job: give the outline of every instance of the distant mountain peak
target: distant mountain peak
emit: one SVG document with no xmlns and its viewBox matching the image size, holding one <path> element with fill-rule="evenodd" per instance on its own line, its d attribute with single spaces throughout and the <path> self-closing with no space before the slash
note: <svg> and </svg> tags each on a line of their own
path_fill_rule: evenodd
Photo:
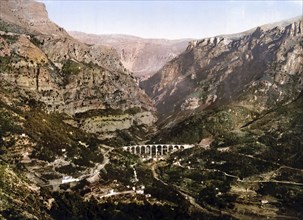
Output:
<svg viewBox="0 0 303 220">
<path fill-rule="evenodd" d="M 172 40 L 162 39 L 146 39 L 130 35 L 114 34 L 99 35 L 93 34 L 88 34 L 80 32 L 71 31 L 70 34 L 77 39 L 85 43 L 92 44 L 103 45 L 109 47 L 115 48 L 123 64 L 129 71 L 133 72 L 135 76 L 145 79 L 149 77 L 159 70 L 168 62 L 183 52 L 188 44 L 189 39 Z"/>
</svg>

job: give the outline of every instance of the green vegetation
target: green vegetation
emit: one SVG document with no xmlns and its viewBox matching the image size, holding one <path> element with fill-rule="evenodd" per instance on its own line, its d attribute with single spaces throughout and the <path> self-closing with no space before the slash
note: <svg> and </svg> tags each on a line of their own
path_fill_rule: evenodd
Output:
<svg viewBox="0 0 303 220">
<path fill-rule="evenodd" d="M 34 45 L 38 47 L 42 46 L 42 42 L 36 37 L 34 35 L 30 35 L 30 40 Z"/>
<path fill-rule="evenodd" d="M 12 53 L 11 56 L 5 56 L 1 57 L 0 55 L 0 72 L 7 72 L 12 70 L 12 64 L 19 62 L 21 59 L 21 57 L 15 53 Z"/>
<path fill-rule="evenodd" d="M 124 113 L 132 115 L 134 115 L 140 112 L 141 112 L 141 108 L 139 107 L 132 107 L 134 108 L 130 108 L 124 111 Z"/>
<path fill-rule="evenodd" d="M 138 162 L 138 157 L 132 154 L 125 152 L 121 152 L 118 150 L 114 150 L 110 155 L 110 159 L 111 163 L 107 164 L 105 167 L 105 172 L 101 172 L 100 175 L 101 179 L 105 182 L 110 181 L 117 179 L 125 185 L 127 185 L 131 184 L 131 178 L 133 175 L 133 170 L 131 166 L 136 163 Z"/>
<path fill-rule="evenodd" d="M 230 185 L 222 180 L 221 184 L 215 186 L 213 185 L 208 186 L 202 189 L 199 194 L 198 201 L 198 202 L 204 206 L 213 206 L 222 209 L 233 209 L 234 207 L 234 203 L 236 200 L 236 195 L 227 194 L 230 188 Z"/>
<path fill-rule="evenodd" d="M 75 166 L 72 164 L 68 165 L 67 165 L 55 168 L 55 170 L 63 174 L 69 175 L 73 176 L 81 174 L 81 170 L 82 172 L 85 168 L 83 167 Z"/>
<path fill-rule="evenodd" d="M 159 172 L 165 181 L 174 185 L 190 194 L 194 197 L 197 197 L 201 204 L 208 203 L 207 199 L 210 199 L 211 194 L 213 201 L 217 199 L 216 197 L 219 192 L 223 195 L 218 198 L 223 199 L 228 195 L 224 195 L 229 191 L 231 183 L 237 179 L 225 176 L 222 172 L 214 170 L 220 170 L 228 172 L 232 172 L 237 169 L 242 169 L 241 164 L 237 168 L 233 168 L 229 165 L 224 164 L 224 169 L 221 169 L 222 165 L 220 162 L 227 158 L 221 157 L 221 155 L 214 150 L 204 151 L 198 150 L 187 150 L 191 153 L 189 156 L 185 156 L 181 153 L 176 154 L 179 156 L 174 155 L 174 158 L 181 158 L 181 166 L 174 166 L 170 165 L 159 167 Z M 214 162 L 209 159 L 211 154 L 213 155 L 216 154 L 217 158 L 214 158 Z M 168 161 L 168 165 L 179 159 L 171 160 Z M 218 207 L 224 204 L 218 200 Z M 226 197 L 227 200 L 232 197 Z M 241 171 L 244 172 L 245 168 Z M 215 187 L 217 189 L 214 191 Z M 217 192 L 214 194 L 212 193 Z"/>
<path fill-rule="evenodd" d="M 82 71 L 80 70 L 84 68 L 84 65 L 75 61 L 69 59 L 63 64 L 62 69 L 63 85 L 67 85 L 70 81 L 72 77 L 72 76 L 76 75 Z"/>
<path fill-rule="evenodd" d="M 25 116 L 27 119 L 24 125 L 29 136 L 38 143 L 36 147 L 33 152 L 33 157 L 37 157 L 37 158 L 51 162 L 58 156 L 63 156 L 62 148 L 66 150 L 68 157 L 73 158 L 72 161 L 76 164 L 80 166 L 93 166 L 93 163 L 100 162 L 104 159 L 98 147 L 99 141 L 92 135 L 87 134 L 77 129 L 67 125 L 62 121 L 68 116 L 60 114 L 54 113 L 48 115 L 44 114 L 41 110 L 37 109 L 27 113 Z M 80 141 L 87 143 L 87 147 L 80 143 Z"/>
<path fill-rule="evenodd" d="M 15 43 L 19 38 L 19 36 L 17 35 L 1 35 L 1 37 L 5 39 L 8 44 L 11 45 Z"/>
<path fill-rule="evenodd" d="M 151 212 L 151 220 L 155 218 L 153 213 L 154 208 L 159 209 L 159 216 L 167 217 L 171 215 L 165 215 L 170 211 L 175 210 L 175 214 L 171 216 L 175 216 L 178 212 L 182 216 L 188 216 L 188 205 L 181 195 L 175 190 L 169 186 L 167 186 L 155 179 L 154 179 L 150 169 L 147 165 L 143 163 L 138 160 L 137 156 L 130 154 L 127 152 L 122 152 L 118 150 L 114 150 L 110 155 L 110 163 L 106 165 L 105 169 L 100 173 L 101 183 L 108 184 L 112 182 L 121 183 L 122 186 L 135 186 L 145 185 L 145 194 L 151 194 L 153 199 L 154 200 L 159 201 L 155 204 L 162 204 L 160 205 L 150 205 L 153 203 L 147 202 L 144 198 L 140 205 L 135 204 L 125 201 L 122 197 L 118 202 L 118 206 L 115 207 L 121 209 L 121 214 L 125 214 L 125 211 L 123 207 L 136 207 L 137 211 L 132 211 L 135 213 L 139 212 L 138 215 L 140 216 L 144 213 L 139 214 L 143 208 L 147 213 Z M 139 182 L 134 182 L 134 173 L 133 166 L 136 169 Z M 101 205 L 109 205 L 107 201 Z M 119 205 L 119 201 L 123 202 L 124 205 L 120 204 Z M 117 200 L 110 201 L 115 203 Z M 144 217 L 149 216 L 145 214 Z"/>
<path fill-rule="evenodd" d="M 96 116 L 109 116 L 122 115 L 124 113 L 123 110 L 119 109 L 108 108 L 104 109 L 90 110 L 82 113 L 78 113 L 74 116 L 79 119 L 84 118 L 90 118 Z"/>
<path fill-rule="evenodd" d="M 62 69 L 62 73 L 64 77 L 67 77 L 71 75 L 75 75 L 79 73 L 81 70 L 82 65 L 79 63 L 72 60 L 67 60 L 63 65 Z"/>
<path fill-rule="evenodd" d="M 6 136 L 12 133 L 20 134 L 21 132 L 21 127 L 16 124 L 16 123 L 18 120 L 17 116 L 13 115 L 11 112 L 7 111 L 3 108 L 7 106 L 2 102 L 0 100 L 0 136 Z"/>
<path fill-rule="evenodd" d="M 298 218 L 303 217 L 302 206 L 303 208 L 303 187 L 301 186 L 294 186 L 285 184 L 273 183 L 263 183 L 258 191 L 258 193 L 259 193 L 263 195 L 270 195 L 275 197 L 279 199 L 279 202 L 283 203 L 281 205 L 282 207 L 286 207 L 298 213 Z"/>
<path fill-rule="evenodd" d="M 291 167 L 302 168 L 303 163 L 302 146 L 303 135 L 302 131 L 303 117 L 303 94 L 301 93 L 298 98 L 291 103 L 261 115 L 257 115 L 244 108 L 238 107 L 227 107 L 206 112 L 202 114 L 193 116 L 175 126 L 172 130 L 164 132 L 156 138 L 160 139 L 168 137 L 166 142 L 182 143 L 194 138 L 193 143 L 197 143 L 203 138 L 210 136 L 214 139 L 209 150 L 201 148 L 194 148 L 171 155 L 166 164 L 159 165 L 158 173 L 165 182 L 190 195 L 202 206 L 210 210 L 225 210 L 231 213 L 237 213 L 236 209 L 245 207 L 249 204 L 253 203 L 262 196 L 270 196 L 269 203 L 277 209 L 279 213 L 298 218 L 302 218 L 302 181 L 302 171 Z M 258 211 L 252 211 L 245 214 L 254 216 Z M 243 196 L 246 188 L 248 196 Z M 254 196 L 248 189 L 254 192 Z"/>
<path fill-rule="evenodd" d="M 137 107 L 131 108 L 124 111 L 121 109 L 114 109 L 110 107 L 103 109 L 90 110 L 82 113 L 77 113 L 75 116 L 75 117 L 80 119 L 83 118 L 90 118 L 96 116 L 113 116 L 127 114 L 134 115 L 140 112 L 141 112 L 141 108 Z"/>
<path fill-rule="evenodd" d="M 86 133 L 78 129 L 64 123 L 64 119 L 70 119 L 70 117 L 64 114 L 54 113 L 48 114 L 44 112 L 42 104 L 34 100 L 20 97 L 14 104 L 9 106 L 6 104 L 0 101 L 0 149 L 1 154 L 5 154 L 6 158 L 14 157 L 14 163 L 18 163 L 18 159 L 9 152 L 14 152 L 16 147 L 15 144 L 18 140 L 22 140 L 21 134 L 28 136 L 31 142 L 35 143 L 32 150 L 30 157 L 46 161 L 51 162 L 60 156 L 63 157 L 65 154 L 71 161 L 71 165 L 69 166 L 57 168 L 57 171 L 67 174 L 74 174 L 88 167 L 93 167 L 97 163 L 101 163 L 103 160 L 103 156 L 99 146 L 101 143 L 94 135 Z M 13 93 L 11 93 L 2 88 L 0 93 L 10 95 Z M 31 111 L 24 111 L 18 106 L 27 106 Z"/>
<path fill-rule="evenodd" d="M 280 168 L 276 175 L 275 179 L 280 180 L 292 181 L 294 182 L 303 183 L 303 170 L 299 170 L 286 167 L 281 167 L 283 168 Z"/>
<path fill-rule="evenodd" d="M 302 184 L 302 171 L 290 168 L 282 168 L 273 162 L 240 154 L 233 151 L 229 152 L 221 152 L 215 149 L 205 150 L 198 148 L 194 148 L 173 154 L 167 161 L 159 164 L 157 172 L 163 181 L 181 191 L 186 193 L 191 196 L 202 206 L 209 210 L 224 210 L 231 213 L 237 213 L 236 206 L 239 204 L 244 207 L 262 196 L 272 196 L 273 204 L 282 213 L 286 213 L 291 216 L 302 217 L 301 207 L 302 207 L 302 192 L 303 187 L 300 185 L 292 184 L 292 181 Z M 248 197 L 245 197 L 245 191 L 233 191 L 232 187 L 239 189 L 243 188 L 255 191 L 256 195 L 250 193 Z M 261 181 L 267 177 L 274 178 L 272 183 L 271 180 L 265 181 Z M 281 183 L 273 182 L 277 180 L 282 181 Z M 247 215 L 250 215 L 248 211 Z"/>
<path fill-rule="evenodd" d="M 174 210 L 170 205 L 165 205 L 151 204 L 147 202 L 140 204 L 131 203 L 127 204 L 121 202 L 111 203 L 106 203 L 100 204 L 94 199 L 84 202 L 82 198 L 76 194 L 70 193 L 59 194 L 58 192 L 53 194 L 56 200 L 56 204 L 52 208 L 50 212 L 52 216 L 56 219 L 85 219 L 89 220 L 98 219 L 161 219 L 189 219 L 190 217 L 184 210 L 176 208 Z"/>
<path fill-rule="evenodd" d="M 279 163 L 300 168 L 303 168 L 303 142 L 302 144 L 303 136 L 302 128 L 303 122 L 303 111 L 302 107 L 303 103 L 303 93 L 301 93 L 297 99 L 293 102 L 285 106 L 280 107 L 275 111 L 268 114 L 264 117 L 251 125 L 251 129 L 258 130 L 262 131 L 261 135 L 259 135 L 258 140 L 260 142 L 267 146 L 268 146 L 265 150 L 261 157 L 267 160 L 274 161 L 279 161 Z"/>
<path fill-rule="evenodd" d="M 7 56 L 2 56 L 4 57 L 0 57 L 0 72 L 5 72 L 10 70 L 10 65 L 9 65 L 11 61 L 11 58 Z"/>
<path fill-rule="evenodd" d="M 7 219 L 31 219 L 35 218 L 40 219 L 50 219 L 50 216 L 47 214 L 46 209 L 43 203 L 47 198 L 41 195 L 36 191 L 29 187 L 29 181 L 24 177 L 15 169 L 9 168 L 11 167 L 1 161 L 0 162 L 0 218 Z"/>
<path fill-rule="evenodd" d="M 257 114 L 246 108 L 238 106 L 226 106 L 221 108 L 204 112 L 205 113 L 196 114 L 181 122 L 175 125 L 171 130 L 162 132 L 151 141 L 156 143 L 160 139 L 165 142 L 178 143 L 192 143 L 190 144 L 198 143 L 202 139 L 207 137 L 212 136 L 218 137 L 223 136 L 228 132 L 235 129 L 238 129 L 244 125 L 252 119 Z"/>
<path fill-rule="evenodd" d="M 25 34 L 27 33 L 26 29 L 20 26 L 10 23 L 9 23 L 5 21 L 0 19 L 0 30 L 6 32 L 11 32 L 21 34 Z"/>
<path fill-rule="evenodd" d="M 0 155 L 2 155 L 6 153 L 8 149 L 14 146 L 16 141 L 12 134 L 21 134 L 21 127 L 17 124 L 16 123 L 19 119 L 9 111 L 5 111 L 7 110 L 3 107 L 7 107 L 4 103 L 0 101 Z M 6 138 L 6 141 L 4 141 L 4 138 Z"/>
</svg>

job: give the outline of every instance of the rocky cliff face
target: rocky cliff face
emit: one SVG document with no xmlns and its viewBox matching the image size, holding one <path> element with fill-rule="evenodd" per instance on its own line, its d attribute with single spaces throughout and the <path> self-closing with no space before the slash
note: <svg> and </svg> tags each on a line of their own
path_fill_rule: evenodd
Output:
<svg viewBox="0 0 303 220">
<path fill-rule="evenodd" d="M 0 18 L 1 20 L 0 25 L 1 29 L 5 28 L 10 23 L 10 29 L 15 31 L 11 32 L 23 33 L 27 33 L 47 35 L 54 36 L 66 36 L 67 34 L 65 30 L 49 20 L 48 18 L 48 14 L 43 3 L 32 1 L 17 0 L 11 1 L 5 0 L 1 2 L 1 11 Z"/>
<path fill-rule="evenodd" d="M 153 128 L 155 120 L 153 103 L 138 86 L 130 72 L 126 71 L 119 59 L 115 50 L 100 46 L 89 46 L 78 41 L 69 36 L 64 30 L 53 23 L 49 20 L 43 4 L 32 1 L 14 1 L 3 1 L 0 16 L 0 44 L 1 48 L 0 53 L 1 71 L 0 78 L 5 81 L 29 94 L 35 99 L 45 104 L 45 108 L 50 112 L 62 112 L 74 116 L 73 125 L 94 133 L 98 133 L 100 138 L 115 138 L 120 131 L 127 132 L 129 136 L 133 135 L 128 131 L 139 129 L 136 133 L 138 137 Z M 119 126 L 125 121 L 127 117 L 127 126 Z"/>
<path fill-rule="evenodd" d="M 302 30 L 303 26 L 302 17 L 283 22 L 259 27 L 243 33 L 227 36 L 219 36 L 191 42 L 186 51 L 177 58 L 166 65 L 156 74 L 148 80 L 143 82 L 142 86 L 145 90 L 155 101 L 161 118 L 174 114 L 184 115 L 229 103 L 239 98 L 239 96 L 246 97 L 242 99 L 241 105 L 249 106 L 256 111 L 261 112 L 290 101 L 297 97 L 302 88 L 303 68 L 303 53 Z"/>
<path fill-rule="evenodd" d="M 174 40 L 156 39 L 145 39 L 137 37 L 124 35 L 99 35 L 87 34 L 79 32 L 69 32 L 72 36 L 84 43 L 108 46 L 116 49 L 119 57 L 124 66 L 136 76 L 142 79 L 146 79 L 161 69 L 165 64 L 173 59 L 183 52 L 184 52 L 188 44 L 189 39 Z"/>
<path fill-rule="evenodd" d="M 301 219 L 303 215 L 301 208 L 303 203 L 302 190 L 303 182 L 302 177 L 303 151 L 303 94 L 302 90 L 303 64 L 302 18 L 276 24 L 263 26 L 244 33 L 231 36 L 221 36 L 194 42 L 189 46 L 187 51 L 171 62 L 144 84 L 147 91 L 156 101 L 158 109 L 163 116 L 159 131 L 149 143 L 173 143 L 196 144 L 196 147 L 175 154 L 157 167 L 160 179 L 191 196 L 193 201 L 207 209 L 230 215 L 230 219 L 281 218 L 289 219 L 294 218 Z"/>
</svg>

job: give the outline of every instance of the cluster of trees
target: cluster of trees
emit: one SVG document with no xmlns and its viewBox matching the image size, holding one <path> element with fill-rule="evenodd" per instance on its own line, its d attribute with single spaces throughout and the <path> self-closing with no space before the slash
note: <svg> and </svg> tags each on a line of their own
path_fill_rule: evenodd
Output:
<svg viewBox="0 0 303 220">
<path fill-rule="evenodd" d="M 55 192 L 53 195 L 55 199 L 55 202 L 50 211 L 51 216 L 57 219 L 70 219 L 68 220 L 77 219 L 87 219 L 91 220 L 98 219 L 118 219 L 116 220 L 125 219 L 188 219 L 191 217 L 183 210 L 175 209 L 168 205 L 153 205 L 147 202 L 143 204 L 139 204 L 131 203 L 127 204 L 123 203 L 98 203 L 96 200 L 92 199 L 88 201 L 84 201 L 79 195 L 72 193 L 61 193 Z"/>
<path fill-rule="evenodd" d="M 301 186 L 289 185 L 290 184 L 274 183 L 270 182 L 268 183 L 263 183 L 257 192 L 263 195 L 270 195 L 276 197 L 283 204 L 282 208 L 284 206 L 297 212 L 302 218 L 303 216 L 302 208 L 303 206 L 303 187 Z"/>
</svg>

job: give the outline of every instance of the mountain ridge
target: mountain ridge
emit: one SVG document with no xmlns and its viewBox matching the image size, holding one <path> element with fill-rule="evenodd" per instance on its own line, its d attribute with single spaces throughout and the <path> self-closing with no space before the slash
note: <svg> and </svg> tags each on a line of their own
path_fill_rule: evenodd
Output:
<svg viewBox="0 0 303 220">
<path fill-rule="evenodd" d="M 245 88 L 255 81 L 256 84 L 263 76 L 272 83 L 277 80 L 278 75 L 285 75 L 283 71 L 290 67 L 294 68 L 290 75 L 296 74 L 300 80 L 302 69 L 299 65 L 302 61 L 300 41 L 300 37 L 302 34 L 302 19 L 296 18 L 294 23 L 287 25 L 283 28 L 276 27 L 265 31 L 258 27 L 250 34 L 246 35 L 242 35 L 233 40 L 220 37 L 208 38 L 191 42 L 186 51 L 172 61 L 167 64 L 157 73 L 147 80 L 141 82 L 141 87 L 155 100 L 161 118 L 171 114 L 177 113 L 187 108 L 190 112 L 194 109 L 203 109 L 219 102 L 224 103 L 236 98 Z M 301 83 L 293 82 L 299 88 Z M 294 53 L 291 48 L 296 48 Z M 282 85 L 284 81 L 280 78 Z M 277 76 L 271 79 L 276 74 Z M 276 68 L 277 73 L 274 72 Z"/>
<path fill-rule="evenodd" d="M 135 76 L 144 79 L 148 78 L 165 65 L 169 61 L 173 59 L 178 55 L 184 51 L 188 45 L 189 39 L 172 40 L 162 39 L 147 39 L 139 37 L 127 35 L 114 34 L 110 35 L 106 35 L 88 34 L 81 32 L 76 32 L 70 31 L 69 33 L 77 39 L 85 43 L 96 45 L 101 45 L 116 49 L 117 52 L 123 64 L 129 71 L 133 72 Z"/>
</svg>

